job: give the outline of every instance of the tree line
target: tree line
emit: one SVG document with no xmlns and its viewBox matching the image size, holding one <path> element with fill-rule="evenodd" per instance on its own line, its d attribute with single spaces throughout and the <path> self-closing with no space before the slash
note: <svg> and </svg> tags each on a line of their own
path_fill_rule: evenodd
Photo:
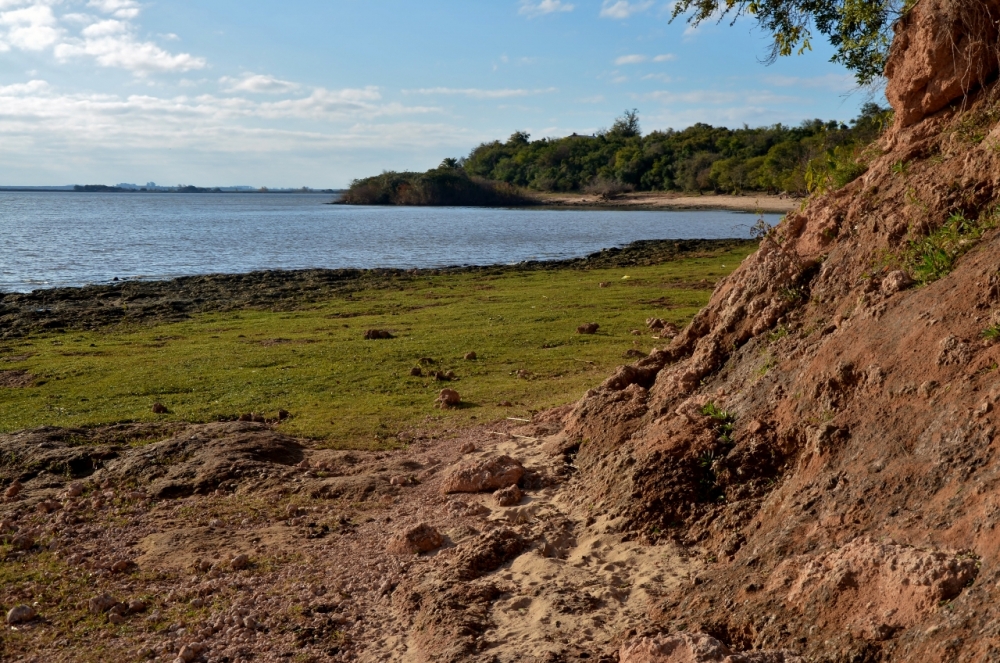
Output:
<svg viewBox="0 0 1000 663">
<path fill-rule="evenodd" d="M 422 173 L 389 173 L 354 181 L 344 201 L 362 204 L 527 204 L 523 192 L 591 192 L 608 199 L 626 191 L 670 191 L 731 193 L 764 192 L 803 195 L 841 187 L 865 171 L 865 150 L 891 120 L 891 112 L 869 102 L 849 125 L 834 121 L 808 120 L 795 127 L 778 124 L 769 127 L 731 129 L 699 123 L 680 131 L 670 130 L 642 133 L 638 111 L 627 111 L 608 129 L 593 134 L 531 140 L 529 133 L 516 132 L 506 140 L 480 144 L 463 159 L 446 158 L 438 168 Z M 484 196 L 493 202 L 473 202 Z"/>
</svg>

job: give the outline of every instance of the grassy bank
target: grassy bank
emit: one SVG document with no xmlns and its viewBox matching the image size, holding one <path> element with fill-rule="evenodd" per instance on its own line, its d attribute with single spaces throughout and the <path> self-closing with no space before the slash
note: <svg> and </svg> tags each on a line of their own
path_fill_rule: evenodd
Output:
<svg viewBox="0 0 1000 663">
<path fill-rule="evenodd" d="M 148 325 L 121 325 L 101 331 L 36 334 L 0 346 L 0 371 L 26 371 L 23 387 L 0 387 L 0 432 L 46 425 L 77 427 L 128 421 L 213 421 L 256 411 L 272 418 L 280 407 L 293 415 L 281 428 L 288 433 L 325 440 L 331 446 L 361 448 L 394 444 L 398 433 L 415 428 L 437 430 L 513 416 L 571 401 L 601 381 L 634 347 L 646 352 L 659 343 L 643 325 L 647 317 L 658 316 L 682 326 L 707 302 L 713 282 L 733 270 L 753 246 L 705 251 L 653 266 L 440 274 L 387 281 L 379 287 L 334 295 L 291 311 L 250 310 L 199 314 L 186 321 Z M 446 385 L 459 391 L 466 405 L 446 412 L 433 407 L 437 391 Z M 395 338 L 375 341 L 362 339 L 365 329 L 389 329 Z M 455 372 L 457 380 L 445 383 L 425 376 L 429 369 Z M 576 327 L 588 321 L 602 325 L 597 335 L 576 335 Z M 409 375 L 424 357 L 436 362 L 423 365 L 424 378 Z M 158 416 L 150 409 L 158 401 L 171 411 Z M 475 351 L 477 360 L 463 358 Z"/>
</svg>

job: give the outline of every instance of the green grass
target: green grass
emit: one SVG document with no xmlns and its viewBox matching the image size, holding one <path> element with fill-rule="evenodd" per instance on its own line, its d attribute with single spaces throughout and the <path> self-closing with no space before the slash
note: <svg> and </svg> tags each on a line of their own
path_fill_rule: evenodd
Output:
<svg viewBox="0 0 1000 663">
<path fill-rule="evenodd" d="M 0 357 L 29 356 L 17 362 L 0 362 L 0 368 L 27 371 L 38 377 L 34 387 L 0 390 L 0 433 L 40 426 L 87 427 L 129 421 L 215 421 L 255 411 L 272 418 L 280 407 L 293 414 L 280 428 L 289 434 L 314 438 L 339 448 L 389 447 L 401 431 L 416 429 L 434 431 L 528 413 L 574 400 L 607 377 L 637 340 L 644 352 L 665 342 L 653 339 L 643 323 L 653 315 L 682 326 L 709 300 L 711 283 L 735 269 L 750 248 L 687 258 L 650 267 L 427 276 L 332 299 L 294 312 L 249 311 L 201 315 L 186 322 L 100 332 L 73 332 L 31 337 L 0 348 Z M 446 383 L 408 375 L 423 357 L 436 359 L 435 370 L 455 370 L 458 380 Z M 446 385 L 460 392 L 464 407 L 445 411 L 433 408 L 437 392 Z M 372 328 L 393 330 L 392 340 L 365 341 L 363 331 Z M 596 335 L 578 335 L 575 328 L 586 321 L 602 325 Z M 171 412 L 165 416 L 151 413 L 153 402 L 162 402 Z M 478 354 L 476 362 L 463 359 L 470 350 Z M 643 329 L 642 337 L 630 335 L 631 329 Z"/>
<path fill-rule="evenodd" d="M 903 264 L 912 275 L 915 281 L 921 285 L 933 282 L 949 274 L 953 269 L 958 259 L 977 244 L 984 234 L 997 226 L 999 209 L 993 208 L 973 220 L 968 219 L 960 212 L 952 215 L 942 226 L 923 238 L 909 242 L 903 257 Z"/>
</svg>

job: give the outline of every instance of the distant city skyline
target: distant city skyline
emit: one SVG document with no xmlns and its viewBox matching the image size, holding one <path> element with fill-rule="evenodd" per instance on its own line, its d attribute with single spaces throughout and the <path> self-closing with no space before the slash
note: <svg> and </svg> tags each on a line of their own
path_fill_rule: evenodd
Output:
<svg viewBox="0 0 1000 663">
<path fill-rule="evenodd" d="M 499 0 L 473 4 L 451 0 L 416 4 L 395 0 L 279 3 L 177 0 L 147 3 L 136 0 L 1 0 L 0 11 L 0 184 L 11 186 L 190 180 L 208 188 L 236 181 L 268 182 L 277 187 L 341 188 L 353 179 L 386 170 L 427 169 L 447 157 L 463 157 L 478 143 L 525 131 L 536 137 L 588 134 L 611 124 L 625 109 L 638 108 L 644 131 L 685 127 L 698 122 L 724 126 L 790 124 L 813 118 L 849 121 L 870 95 L 855 90 L 849 72 L 828 62 L 831 50 L 817 39 L 814 52 L 762 66 L 769 42 L 746 20 L 705 25 L 694 31 L 681 20 L 670 24 L 669 4 L 647 0 Z"/>
</svg>

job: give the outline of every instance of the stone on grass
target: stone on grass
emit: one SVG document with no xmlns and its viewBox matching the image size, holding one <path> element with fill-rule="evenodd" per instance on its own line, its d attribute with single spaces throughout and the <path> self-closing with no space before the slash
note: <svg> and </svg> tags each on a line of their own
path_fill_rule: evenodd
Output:
<svg viewBox="0 0 1000 663">
<path fill-rule="evenodd" d="M 460 394 L 455 390 L 445 388 L 447 389 L 442 389 L 436 401 L 438 408 L 445 409 L 458 406 L 461 402 Z"/>
<path fill-rule="evenodd" d="M 168 408 L 159 402 L 155 402 L 152 407 L 152 412 L 156 414 L 165 414 L 169 413 Z"/>
<path fill-rule="evenodd" d="M 600 326 L 599 324 L 595 323 L 586 323 L 577 327 L 577 334 L 596 334 Z"/>
<path fill-rule="evenodd" d="M 96 614 L 100 614 L 108 611 L 118 603 L 110 594 L 105 593 L 90 599 L 88 606 L 90 612 Z"/>
<path fill-rule="evenodd" d="M 473 351 L 466 354 L 465 357 L 466 360 L 472 361 L 477 359 L 477 353 Z"/>
<path fill-rule="evenodd" d="M 245 554 L 240 554 L 235 557 L 230 561 L 230 565 L 232 569 L 236 570 L 240 570 L 248 568 L 249 564 L 249 557 Z"/>
<path fill-rule="evenodd" d="M 35 608 L 28 605 L 22 604 L 14 607 L 9 610 L 6 617 L 6 622 L 9 626 L 31 621 L 36 618 L 37 612 Z"/>
</svg>

